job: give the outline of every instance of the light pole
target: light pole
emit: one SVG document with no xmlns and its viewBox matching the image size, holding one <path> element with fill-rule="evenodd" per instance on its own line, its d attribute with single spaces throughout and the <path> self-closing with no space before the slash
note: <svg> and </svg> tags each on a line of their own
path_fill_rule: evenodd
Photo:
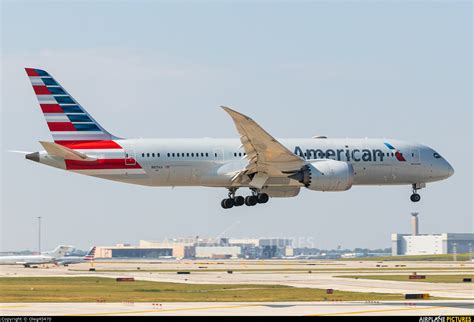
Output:
<svg viewBox="0 0 474 322">
<path fill-rule="evenodd" d="M 42 217 L 40 216 L 36 217 L 38 218 L 38 252 L 40 256 L 41 254 L 41 221 Z"/>
</svg>

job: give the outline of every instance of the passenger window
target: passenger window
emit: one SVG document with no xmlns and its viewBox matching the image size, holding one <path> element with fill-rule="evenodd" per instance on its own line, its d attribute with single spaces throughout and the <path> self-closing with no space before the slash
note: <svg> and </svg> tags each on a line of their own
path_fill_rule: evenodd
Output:
<svg viewBox="0 0 474 322">
<path fill-rule="evenodd" d="M 170 153 L 167 153 L 167 157 L 170 157 Z"/>
<path fill-rule="evenodd" d="M 152 157 L 155 157 L 155 153 L 152 153 Z"/>
<path fill-rule="evenodd" d="M 210 154 L 206 153 L 206 157 L 210 156 L 208 155 Z"/>
<path fill-rule="evenodd" d="M 172 153 L 172 157 L 175 157 L 175 153 Z"/>
<path fill-rule="evenodd" d="M 215 157 L 217 158 L 217 153 L 215 153 Z"/>
<path fill-rule="evenodd" d="M 204 153 L 201 153 L 201 157 L 204 157 Z"/>
<path fill-rule="evenodd" d="M 145 155 L 146 154 L 142 153 L 142 157 L 145 157 Z"/>
<path fill-rule="evenodd" d="M 186 153 L 186 156 L 189 157 L 190 156 L 189 153 Z"/>
<path fill-rule="evenodd" d="M 150 155 L 151 154 L 147 153 L 147 157 L 150 157 Z"/>
<path fill-rule="evenodd" d="M 157 153 L 157 157 L 160 157 L 160 153 Z"/>
<path fill-rule="evenodd" d="M 194 157 L 194 153 L 191 153 L 191 156 Z"/>
</svg>

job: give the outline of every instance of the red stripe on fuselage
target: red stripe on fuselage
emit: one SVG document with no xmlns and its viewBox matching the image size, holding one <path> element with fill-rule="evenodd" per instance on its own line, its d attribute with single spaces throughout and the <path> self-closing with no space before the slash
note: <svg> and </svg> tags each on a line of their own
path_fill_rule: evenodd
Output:
<svg viewBox="0 0 474 322">
<path fill-rule="evenodd" d="M 40 104 L 41 108 L 44 114 L 45 113 L 65 113 L 59 104 Z"/>
<path fill-rule="evenodd" d="M 67 170 L 91 170 L 104 169 L 102 170 L 111 169 L 141 169 L 141 166 L 137 163 L 134 165 L 125 165 L 125 159 L 99 159 L 95 161 L 87 161 L 69 160 L 65 160 Z"/>
<path fill-rule="evenodd" d="M 77 150 L 84 149 L 122 149 L 122 147 L 114 141 L 110 140 L 93 141 L 87 140 L 83 140 L 85 141 L 55 141 L 55 143 L 65 146 L 72 149 L 79 149 Z"/>
<path fill-rule="evenodd" d="M 49 122 L 47 123 L 50 130 L 51 131 L 76 131 L 75 127 L 74 126 L 71 122 Z"/>
<path fill-rule="evenodd" d="M 33 85 L 33 88 L 35 92 L 35 94 L 40 95 L 51 95 L 51 93 L 46 86 L 42 85 Z"/>
</svg>

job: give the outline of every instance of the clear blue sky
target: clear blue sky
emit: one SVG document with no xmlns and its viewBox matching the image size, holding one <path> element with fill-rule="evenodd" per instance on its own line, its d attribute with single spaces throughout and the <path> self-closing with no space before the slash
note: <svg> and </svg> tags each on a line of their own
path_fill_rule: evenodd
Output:
<svg viewBox="0 0 474 322">
<path fill-rule="evenodd" d="M 44 249 L 65 242 L 85 249 L 92 244 L 100 245 L 177 236 L 215 236 L 238 221 L 226 234 L 232 237 L 252 237 L 269 236 L 304 238 L 315 247 L 389 247 L 391 232 L 409 232 L 409 211 L 420 211 L 420 232 L 472 232 L 473 228 L 472 35 L 472 2 L 360 2 L 264 3 L 123 1 L 119 3 L 86 1 L 76 2 L 2 1 L 2 70 L 1 249 L 36 249 L 36 215 L 44 216 Z M 410 187 L 356 187 L 345 193 L 302 192 L 298 198 L 275 200 L 265 206 L 227 211 L 220 209 L 219 202 L 226 194 L 225 189 L 193 188 L 149 188 L 110 182 L 63 172 L 24 160 L 21 156 L 5 152 L 10 149 L 35 151 L 41 149 L 37 141 L 51 139 L 23 67 L 44 68 L 54 75 L 79 102 L 112 133 L 125 137 L 238 137 L 232 122 L 218 106 L 226 104 L 250 115 L 276 137 L 310 137 L 316 135 L 335 137 L 387 137 L 423 143 L 437 149 L 455 167 L 456 175 L 445 182 L 431 184 L 422 191 L 422 203 L 413 206 L 409 201 Z"/>
</svg>

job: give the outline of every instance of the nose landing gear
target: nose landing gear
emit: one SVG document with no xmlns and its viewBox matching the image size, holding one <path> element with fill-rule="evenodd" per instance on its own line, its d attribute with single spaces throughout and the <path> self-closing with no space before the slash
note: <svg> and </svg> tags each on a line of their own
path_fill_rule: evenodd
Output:
<svg viewBox="0 0 474 322">
<path fill-rule="evenodd" d="M 415 203 L 420 201 L 421 200 L 421 196 L 417 193 L 418 190 L 425 187 L 427 185 L 423 183 L 414 183 L 416 184 L 412 184 L 412 190 L 413 192 L 411 196 L 410 195 L 410 200 Z"/>
</svg>

